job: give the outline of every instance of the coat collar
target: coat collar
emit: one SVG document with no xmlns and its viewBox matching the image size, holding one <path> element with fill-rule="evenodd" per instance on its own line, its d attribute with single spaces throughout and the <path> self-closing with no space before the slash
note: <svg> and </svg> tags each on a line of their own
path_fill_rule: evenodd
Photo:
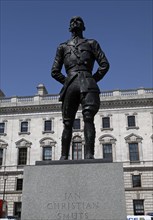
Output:
<svg viewBox="0 0 153 220">
<path fill-rule="evenodd" d="M 71 38 L 71 39 L 67 41 L 67 45 L 72 46 L 79 46 L 81 44 L 86 42 L 88 40 L 84 38 L 78 38 L 78 40 L 77 44 L 75 44 L 73 39 L 75 38 Z"/>
</svg>

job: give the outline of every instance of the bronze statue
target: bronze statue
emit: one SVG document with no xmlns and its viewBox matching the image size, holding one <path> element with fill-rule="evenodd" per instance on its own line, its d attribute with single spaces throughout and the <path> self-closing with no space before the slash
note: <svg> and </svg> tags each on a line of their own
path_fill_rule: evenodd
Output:
<svg viewBox="0 0 153 220">
<path fill-rule="evenodd" d="M 81 104 L 84 123 L 85 152 L 85 159 L 94 159 L 95 128 L 94 123 L 94 115 L 98 112 L 100 104 L 100 99 L 99 95 L 100 91 L 96 82 L 102 79 L 107 72 L 109 68 L 109 64 L 107 59 L 105 55 L 97 41 L 92 39 L 85 39 L 83 36 L 83 32 L 85 29 L 84 23 L 82 17 L 77 16 L 70 19 L 70 25 L 69 30 L 72 34 L 71 39 L 63 43 L 61 43 L 57 49 L 56 56 L 52 68 L 51 73 L 52 77 L 64 85 L 60 93 L 60 101 L 62 101 L 62 115 L 63 119 L 64 127 L 62 135 L 62 149 L 61 156 L 60 160 L 67 160 L 69 154 L 70 144 L 72 136 L 72 128 L 76 113 L 80 104 Z M 93 66 L 96 60 L 99 66 L 96 73 L 92 75 Z M 64 63 L 67 76 L 61 73 L 61 70 Z"/>
</svg>

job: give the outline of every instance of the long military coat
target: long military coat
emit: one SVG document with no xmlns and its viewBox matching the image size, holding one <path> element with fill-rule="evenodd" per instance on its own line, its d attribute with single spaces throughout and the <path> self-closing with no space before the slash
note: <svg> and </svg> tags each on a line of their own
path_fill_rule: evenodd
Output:
<svg viewBox="0 0 153 220">
<path fill-rule="evenodd" d="M 66 91 L 71 82 L 76 78 L 74 77 L 79 77 L 80 90 L 81 94 L 83 92 L 100 92 L 99 88 L 98 87 L 97 82 L 102 79 L 108 70 L 109 68 L 109 64 L 107 59 L 104 53 L 100 47 L 100 46 L 96 40 L 82 38 L 78 38 L 76 43 L 73 38 L 64 43 L 60 44 L 57 50 L 54 62 L 52 68 L 51 73 L 52 77 L 56 79 L 58 81 L 63 84 L 63 87 L 60 93 L 60 98 L 61 102 L 63 100 L 66 93 Z M 96 72 L 92 76 L 92 74 L 94 63 L 96 60 L 99 66 Z M 63 64 L 64 64 L 67 75 L 66 77 L 62 72 L 61 74 L 61 72 Z"/>
</svg>

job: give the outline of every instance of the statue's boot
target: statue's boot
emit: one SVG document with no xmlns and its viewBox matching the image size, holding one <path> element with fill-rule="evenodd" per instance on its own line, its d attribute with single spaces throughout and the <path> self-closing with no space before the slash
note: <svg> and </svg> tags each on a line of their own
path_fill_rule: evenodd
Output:
<svg viewBox="0 0 153 220">
<path fill-rule="evenodd" d="M 62 140 L 62 148 L 60 160 L 68 160 L 70 145 L 72 134 L 72 130 L 71 126 L 70 128 L 65 126 L 64 131 L 63 129 Z"/>
<path fill-rule="evenodd" d="M 86 143 L 85 148 L 85 159 L 94 159 L 94 143 Z"/>
<path fill-rule="evenodd" d="M 70 142 L 69 145 L 66 143 L 62 143 L 62 150 L 60 160 L 68 160 L 69 152 L 69 150 Z"/>
<path fill-rule="evenodd" d="M 61 155 L 60 160 L 68 160 L 68 157 L 66 156 L 62 156 Z"/>
<path fill-rule="evenodd" d="M 95 143 L 94 145 L 95 141 L 95 127 L 93 122 L 93 118 L 92 118 L 88 117 L 90 118 L 85 118 L 84 134 L 85 140 L 85 159 L 94 159 L 94 149 L 95 145 L 94 147 Z"/>
</svg>

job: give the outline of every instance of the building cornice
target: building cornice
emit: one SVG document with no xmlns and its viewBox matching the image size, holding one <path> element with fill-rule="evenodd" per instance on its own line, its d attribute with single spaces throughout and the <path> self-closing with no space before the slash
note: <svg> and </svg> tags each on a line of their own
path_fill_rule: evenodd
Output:
<svg viewBox="0 0 153 220">
<path fill-rule="evenodd" d="M 135 107 L 144 107 L 142 106 L 147 107 L 145 106 L 150 107 L 148 106 L 152 107 L 151 106 L 153 107 L 153 98 L 140 98 L 138 99 L 126 99 L 122 100 L 118 99 L 118 100 L 101 101 L 101 103 L 100 107 L 103 108 L 125 108 L 132 107 L 130 108 Z"/>
<path fill-rule="evenodd" d="M 53 104 L 55 103 L 46 104 L 42 105 L 43 104 L 38 105 L 34 105 L 18 106 L 9 106 L 5 107 L 1 106 L 0 111 L 0 115 L 7 114 L 22 114 L 26 113 L 49 112 L 53 112 L 55 111 L 60 112 L 61 110 L 61 102 Z M 153 98 L 150 98 L 148 99 L 125 100 L 111 100 L 105 101 L 101 100 L 100 108 L 105 109 L 124 108 L 143 107 L 153 107 Z"/>
<path fill-rule="evenodd" d="M 61 105 L 60 103 L 58 104 L 51 104 L 41 105 L 23 106 L 5 107 L 1 107 L 0 111 L 0 115 L 7 114 L 22 114 L 27 113 L 48 112 L 61 111 Z"/>
<path fill-rule="evenodd" d="M 141 171 L 153 171 L 153 166 L 140 166 L 138 167 L 125 167 L 123 168 L 124 172 L 132 172 L 136 171 L 136 170 L 140 172 Z"/>
<path fill-rule="evenodd" d="M 48 95 L 40 95 L 25 97 L 16 97 L 6 98 L 4 97 L 0 98 L 0 115 L 9 114 L 18 114 L 44 112 L 56 112 L 54 111 L 60 112 L 61 110 L 61 102 L 59 102 L 59 95 L 50 95 L 46 94 Z M 153 107 L 153 89 L 139 89 L 137 90 L 132 90 L 114 91 L 102 92 L 100 95 L 101 105 L 100 103 L 100 108 L 105 109 L 127 108 L 142 107 Z"/>
<path fill-rule="evenodd" d="M 19 175 L 23 175 L 23 170 L 17 171 L 9 171 L 5 170 L 7 171 L 1 171 L 0 169 L 0 177 L 5 175 L 7 172 L 8 177 L 9 175 L 14 176 Z M 7 166 L 6 167 L 7 169 Z"/>
<path fill-rule="evenodd" d="M 136 192 L 143 191 L 153 191 L 153 187 L 142 187 L 134 188 L 136 187 L 132 188 L 128 187 L 130 188 L 125 188 L 125 191 L 135 191 L 133 192 L 138 191 Z"/>
</svg>

